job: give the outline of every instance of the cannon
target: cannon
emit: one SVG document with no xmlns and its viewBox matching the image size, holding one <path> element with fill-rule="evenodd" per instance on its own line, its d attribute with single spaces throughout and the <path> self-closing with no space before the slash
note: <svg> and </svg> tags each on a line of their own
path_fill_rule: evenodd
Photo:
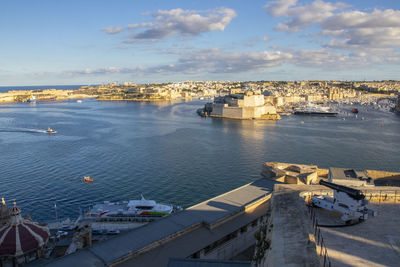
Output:
<svg viewBox="0 0 400 267">
<path fill-rule="evenodd" d="M 359 190 L 349 187 L 329 182 L 323 181 L 325 180 L 320 180 L 318 184 L 326 186 L 337 191 L 343 192 L 347 194 L 352 198 L 356 200 L 360 200 L 365 199 L 365 196 L 361 190 Z"/>
<path fill-rule="evenodd" d="M 361 221 L 368 219 L 368 214 L 371 213 L 375 215 L 375 213 L 367 208 L 369 201 L 365 199 L 365 196 L 361 190 L 359 190 L 345 186 L 320 180 L 319 184 L 326 186 L 334 190 L 333 198 L 329 196 L 325 195 L 317 195 L 312 197 L 312 202 L 313 206 L 319 207 L 328 210 L 334 210 L 338 211 L 343 214 L 341 218 L 343 221 L 348 222 L 352 220 L 357 219 Z"/>
</svg>

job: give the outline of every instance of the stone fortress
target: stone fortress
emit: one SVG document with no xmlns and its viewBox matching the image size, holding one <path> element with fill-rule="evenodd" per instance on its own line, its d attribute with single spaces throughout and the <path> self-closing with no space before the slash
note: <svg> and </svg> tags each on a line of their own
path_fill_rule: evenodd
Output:
<svg viewBox="0 0 400 267">
<path fill-rule="evenodd" d="M 277 119 L 281 118 L 277 114 L 275 106 L 269 102 L 265 102 L 264 95 L 256 92 L 250 91 L 243 93 L 241 89 L 231 89 L 229 95 L 215 98 L 214 102 L 206 105 L 205 109 L 211 117 L 219 117 L 241 119 Z"/>
</svg>

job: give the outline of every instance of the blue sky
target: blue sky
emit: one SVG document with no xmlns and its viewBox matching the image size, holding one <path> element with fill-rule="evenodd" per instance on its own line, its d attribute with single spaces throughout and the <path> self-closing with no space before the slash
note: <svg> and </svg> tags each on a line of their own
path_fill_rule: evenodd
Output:
<svg viewBox="0 0 400 267">
<path fill-rule="evenodd" d="M 0 5 L 0 85 L 91 84 L 96 83 L 132 81 L 139 83 L 197 80 L 307 80 L 311 79 L 368 80 L 399 79 L 400 67 L 400 1 L 371 0 L 367 1 L 289 0 L 263 1 L 151 1 L 108 0 L 64 1 L 25 0 L 15 1 L 3 0 Z"/>
</svg>

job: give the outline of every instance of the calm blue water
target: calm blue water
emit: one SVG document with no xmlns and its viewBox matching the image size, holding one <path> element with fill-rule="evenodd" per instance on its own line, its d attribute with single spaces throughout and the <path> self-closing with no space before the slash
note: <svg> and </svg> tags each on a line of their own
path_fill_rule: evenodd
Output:
<svg viewBox="0 0 400 267">
<path fill-rule="evenodd" d="M 169 105 L 129 102 L 99 102 L 92 100 L 83 100 L 83 104 L 72 101 L 30 104 L 26 103 L 0 104 L 0 196 L 4 196 L 11 206 L 11 199 L 15 198 L 25 214 L 29 212 L 35 220 L 54 220 L 54 203 L 56 201 L 60 217 L 77 217 L 79 208 L 85 209 L 94 202 L 136 199 L 142 194 L 149 199 L 181 205 L 186 207 L 217 195 L 259 178 L 262 165 L 265 161 L 275 161 L 316 164 L 321 167 L 352 167 L 400 171 L 400 116 L 392 113 L 385 113 L 361 107 L 358 120 L 352 115 L 342 115 L 336 118 L 289 116 L 277 122 L 265 121 L 246 121 L 223 119 L 201 119 L 196 115 L 195 110 L 203 105 L 205 101 L 181 102 Z M 95 178 L 94 184 L 85 184 L 80 179 L 87 174 Z M 49 127 L 58 130 L 56 135 L 48 135 L 39 131 Z"/>
<path fill-rule="evenodd" d="M 14 90 L 29 90 L 48 89 L 56 89 L 71 90 L 80 88 L 83 85 L 43 85 L 41 86 L 0 86 L 0 93 L 2 93 Z"/>
</svg>

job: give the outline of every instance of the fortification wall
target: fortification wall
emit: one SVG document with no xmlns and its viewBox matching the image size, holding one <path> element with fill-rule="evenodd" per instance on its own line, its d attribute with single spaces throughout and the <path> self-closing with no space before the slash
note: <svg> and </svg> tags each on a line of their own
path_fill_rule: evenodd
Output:
<svg viewBox="0 0 400 267">
<path fill-rule="evenodd" d="M 224 107 L 223 110 L 222 115 L 223 117 L 234 118 L 243 118 L 243 112 L 242 108 L 234 107 Z"/>
</svg>

